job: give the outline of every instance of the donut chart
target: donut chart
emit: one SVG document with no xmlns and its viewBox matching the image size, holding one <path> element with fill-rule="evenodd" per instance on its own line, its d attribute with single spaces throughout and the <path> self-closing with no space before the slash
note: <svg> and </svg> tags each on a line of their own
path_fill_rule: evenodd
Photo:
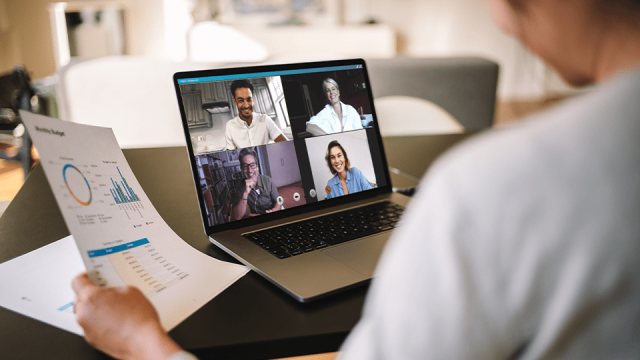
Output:
<svg viewBox="0 0 640 360">
<path fill-rule="evenodd" d="M 86 178 L 78 168 L 70 164 L 66 164 L 63 168 L 63 177 L 66 187 L 73 198 L 80 204 L 88 207 L 92 200 L 92 192 L 89 183 Z M 86 189 L 85 191 L 84 185 L 86 185 Z"/>
</svg>

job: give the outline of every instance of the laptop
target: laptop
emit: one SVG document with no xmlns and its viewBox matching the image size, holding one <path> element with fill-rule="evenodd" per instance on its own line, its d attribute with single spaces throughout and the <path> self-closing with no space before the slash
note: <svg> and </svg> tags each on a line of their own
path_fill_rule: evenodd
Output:
<svg viewBox="0 0 640 360">
<path fill-rule="evenodd" d="M 309 302 L 364 283 L 372 278 L 377 261 L 409 198 L 393 192 L 377 121 L 365 60 L 347 60 L 179 72 L 173 76 L 204 229 L 211 242 L 301 302 Z"/>
</svg>

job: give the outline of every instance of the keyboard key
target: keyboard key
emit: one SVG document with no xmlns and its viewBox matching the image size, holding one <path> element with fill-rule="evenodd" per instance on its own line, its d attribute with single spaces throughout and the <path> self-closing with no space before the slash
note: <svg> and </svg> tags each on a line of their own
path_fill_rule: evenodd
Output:
<svg viewBox="0 0 640 360">
<path fill-rule="evenodd" d="M 269 250 L 279 248 L 283 245 L 280 243 L 274 242 L 272 243 L 266 244 L 262 246 L 264 249 Z"/>
<path fill-rule="evenodd" d="M 379 232 L 391 230 L 396 226 L 404 210 L 402 206 L 389 202 L 382 202 L 374 204 L 327 215 L 321 217 L 243 235 L 248 239 L 255 243 L 279 258 L 285 258 L 359 238 L 375 234 Z"/>
<path fill-rule="evenodd" d="M 287 251 L 284 248 L 280 247 L 276 248 L 273 248 L 266 251 L 268 251 L 273 254 L 285 253 Z"/>
<path fill-rule="evenodd" d="M 317 249 L 319 249 L 323 248 L 328 247 L 328 244 L 326 242 L 322 241 L 318 242 L 319 243 L 312 245 Z"/>
</svg>

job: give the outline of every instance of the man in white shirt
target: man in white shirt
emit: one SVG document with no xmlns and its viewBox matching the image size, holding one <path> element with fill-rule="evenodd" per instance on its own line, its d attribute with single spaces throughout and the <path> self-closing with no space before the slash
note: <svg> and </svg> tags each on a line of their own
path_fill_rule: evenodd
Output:
<svg viewBox="0 0 640 360">
<path fill-rule="evenodd" d="M 272 119 L 266 115 L 253 112 L 253 86 L 248 80 L 236 80 L 231 85 L 231 90 L 234 102 L 238 110 L 238 116 L 227 122 L 225 132 L 226 146 L 227 150 L 242 148 L 266 144 L 270 141 L 280 142 L 288 140 Z"/>
</svg>

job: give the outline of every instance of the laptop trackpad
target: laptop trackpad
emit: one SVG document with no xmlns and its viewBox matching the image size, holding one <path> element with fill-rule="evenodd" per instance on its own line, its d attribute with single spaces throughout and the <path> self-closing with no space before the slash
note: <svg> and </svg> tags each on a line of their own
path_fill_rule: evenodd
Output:
<svg viewBox="0 0 640 360">
<path fill-rule="evenodd" d="M 354 269 L 367 277 L 372 277 L 376 265 L 383 249 L 389 237 L 389 233 L 377 235 L 348 243 L 343 245 L 335 246 L 323 251 L 324 254 Z"/>
</svg>

